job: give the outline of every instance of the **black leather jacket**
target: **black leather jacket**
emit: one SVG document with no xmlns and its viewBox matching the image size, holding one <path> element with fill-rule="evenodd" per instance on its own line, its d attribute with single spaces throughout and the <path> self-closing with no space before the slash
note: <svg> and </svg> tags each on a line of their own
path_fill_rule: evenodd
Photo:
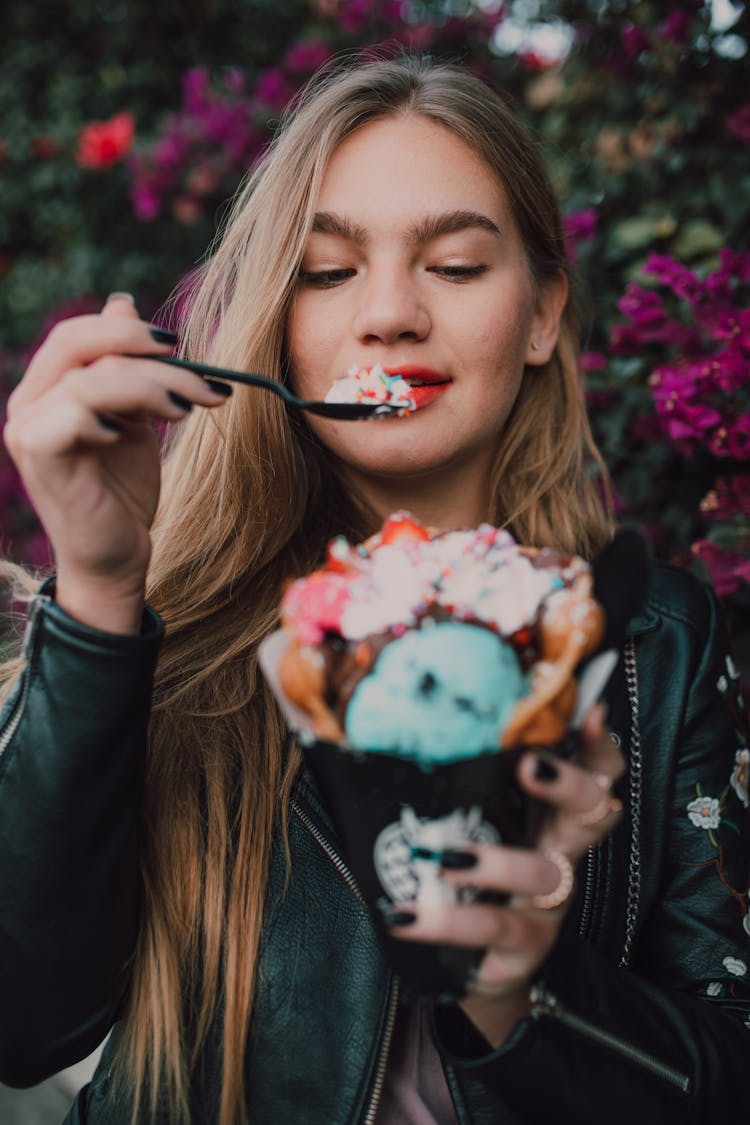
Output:
<svg viewBox="0 0 750 1125">
<path fill-rule="evenodd" d="M 648 608 L 633 625 L 624 658 L 608 689 L 611 724 L 630 762 L 622 787 L 625 820 L 582 864 L 576 902 L 535 990 L 534 1014 L 501 1049 L 491 1052 L 457 1007 L 441 1006 L 431 1016 L 460 1125 L 599 1124 L 725 1122 L 745 1101 L 750 1048 L 750 926 L 746 917 L 750 836 L 747 805 L 748 755 L 731 702 L 733 678 L 713 597 L 684 572 L 657 566 Z M 25 671 L 0 719 L 0 1081 L 30 1085 L 88 1054 L 111 1028 L 126 990 L 137 917 L 137 824 L 152 676 L 162 629 L 148 610 L 140 638 L 120 638 L 87 628 L 68 618 L 47 595 L 38 597 L 27 632 Z M 338 856 L 335 834 L 308 780 L 301 778 L 291 819 L 292 879 L 287 887 L 281 846 L 273 858 L 247 1069 L 249 1108 L 253 1125 L 371 1125 L 377 1107 L 396 1009 L 399 983 L 389 974 L 359 890 Z M 92 1083 L 79 1098 L 68 1121 L 93 1125 L 128 1125 L 130 1107 L 111 1095 L 110 1047 Z M 194 1122 L 216 1121 L 219 1051 L 210 1042 L 192 1087 Z"/>
</svg>

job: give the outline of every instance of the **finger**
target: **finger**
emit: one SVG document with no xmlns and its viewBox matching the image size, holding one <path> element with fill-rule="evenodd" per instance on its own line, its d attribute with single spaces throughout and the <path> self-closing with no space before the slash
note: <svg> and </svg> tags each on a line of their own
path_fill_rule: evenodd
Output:
<svg viewBox="0 0 750 1125">
<path fill-rule="evenodd" d="M 612 779 L 611 773 L 591 771 L 578 765 L 564 761 L 545 751 L 532 751 L 523 756 L 517 770 L 518 779 L 523 788 L 533 796 L 539 798 L 561 813 L 573 817 L 588 813 L 602 803 L 603 792 L 608 794 Z M 616 819 L 614 806 L 610 820 L 613 824 Z"/>
<path fill-rule="evenodd" d="M 477 845 L 469 848 L 443 853 L 441 878 L 450 885 L 497 891 L 529 898 L 538 894 L 550 894 L 557 890 L 560 880 L 560 871 L 555 863 L 536 850 L 487 845 Z M 459 865 L 464 857 L 475 862 L 470 866 L 465 862 Z M 455 867 L 450 866 L 457 859 Z"/>
<path fill-rule="evenodd" d="M 116 291 L 109 294 L 101 312 L 101 316 L 118 316 L 129 317 L 140 320 L 136 305 L 135 300 L 132 294 L 122 291 Z"/>
<path fill-rule="evenodd" d="M 130 414 L 144 412 L 168 421 L 184 416 L 195 405 L 211 407 L 227 402 L 226 387 L 222 384 L 220 389 L 193 374 L 140 359 L 124 360 L 120 357 L 108 356 L 87 367 L 70 371 L 52 394 L 56 395 L 71 395 L 90 410 L 100 413 Z"/>
<path fill-rule="evenodd" d="M 105 355 L 165 354 L 174 347 L 174 341 L 165 341 L 152 335 L 153 327 L 132 315 L 132 310 L 126 315 L 115 315 L 114 310 L 107 314 L 83 316 L 59 322 L 52 330 L 35 354 L 23 378 L 8 400 L 8 415 L 22 408 L 56 384 L 68 370 L 90 365 Z M 127 306 L 123 300 L 114 301 L 115 309 Z"/>
<path fill-rule="evenodd" d="M 47 457 L 67 455 L 82 443 L 104 444 L 101 430 L 107 434 L 106 441 L 112 442 L 125 431 L 124 423 L 128 417 L 137 420 L 145 415 L 169 422 L 180 421 L 192 408 L 193 402 L 206 406 L 215 406 L 227 401 L 224 396 L 213 391 L 196 376 L 190 388 L 183 388 L 181 379 L 177 382 L 191 397 L 143 374 L 153 366 L 146 361 L 132 361 L 132 370 L 125 379 L 113 356 L 101 361 L 102 370 L 97 370 L 97 365 L 71 372 L 49 393 L 9 419 L 4 431 L 4 437 L 9 453 L 21 471 Z"/>
<path fill-rule="evenodd" d="M 605 724 L 606 710 L 604 704 L 596 704 L 587 712 L 581 727 L 581 741 L 576 757 L 576 762 L 595 772 L 607 774 L 613 781 L 624 775 L 626 768 L 625 760 L 618 748 L 618 740 Z"/>
<path fill-rule="evenodd" d="M 410 902 L 394 906 L 399 915 L 413 915 L 413 921 L 390 926 L 392 937 L 409 942 L 441 944 L 480 949 L 491 947 L 515 949 L 527 944 L 534 928 L 545 915 L 540 912 L 529 913 L 510 908 L 475 904 L 431 903 L 417 904 Z M 553 924 L 559 924 L 558 916 Z"/>
<path fill-rule="evenodd" d="M 84 446 L 101 446 L 115 443 L 121 436 L 122 428 L 114 421 L 106 417 L 99 417 L 74 399 L 68 398 L 56 403 L 50 408 L 26 414 L 22 427 L 11 421 L 6 427 L 4 435 L 8 449 L 16 465 L 23 469 L 32 464 L 38 469 L 51 460 L 65 455 Z M 28 480 L 39 476 L 32 470 L 28 476 Z"/>
</svg>

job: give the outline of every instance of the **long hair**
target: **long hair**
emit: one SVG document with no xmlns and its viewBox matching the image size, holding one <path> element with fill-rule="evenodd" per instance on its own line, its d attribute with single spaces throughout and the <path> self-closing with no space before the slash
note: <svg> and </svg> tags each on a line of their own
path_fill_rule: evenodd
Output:
<svg viewBox="0 0 750 1125">
<path fill-rule="evenodd" d="M 195 411 L 180 427 L 165 462 L 162 498 L 154 530 L 148 596 L 168 625 L 156 679 L 143 814 L 142 915 L 116 1070 L 138 1100 L 166 1104 L 170 1121 L 189 1120 L 189 1080 L 217 1020 L 224 1036 L 219 1125 L 245 1121 L 245 1063 L 271 843 L 286 838 L 286 813 L 300 762 L 257 666 L 258 643 L 276 626 L 283 584 L 319 563 L 327 539 L 338 533 L 361 537 L 375 531 L 375 517 L 346 493 L 331 458 L 300 421 L 291 419 L 275 396 L 245 388 L 218 413 Z M 260 164 L 234 202 L 223 233 L 192 289 L 181 333 L 182 347 L 191 357 L 283 378 L 286 367 L 284 329 L 322 178 L 336 145 L 367 121 L 402 113 L 420 114 L 450 129 L 482 157 L 502 185 L 523 240 L 533 283 L 538 287 L 567 270 L 558 206 L 535 145 L 500 98 L 461 68 L 408 58 L 337 66 L 317 77 L 298 100 Z M 611 533 L 590 468 L 601 464 L 587 424 L 578 367 L 576 317 L 566 308 L 556 353 L 544 367 L 528 369 L 496 453 L 488 520 L 507 526 L 525 543 L 560 546 L 590 556 Z"/>
</svg>

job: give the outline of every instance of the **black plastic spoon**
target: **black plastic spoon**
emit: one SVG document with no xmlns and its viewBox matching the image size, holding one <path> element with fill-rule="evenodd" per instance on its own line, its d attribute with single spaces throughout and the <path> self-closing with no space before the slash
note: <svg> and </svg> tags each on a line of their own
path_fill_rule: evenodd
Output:
<svg viewBox="0 0 750 1125">
<path fill-rule="evenodd" d="M 191 371 L 202 376 L 267 389 L 281 397 L 287 406 L 337 420 L 364 420 L 381 418 L 396 417 L 404 413 L 404 407 L 383 403 L 341 403 L 302 399 L 291 391 L 283 384 L 268 377 L 253 373 L 245 373 L 213 366 L 173 356 L 149 355 L 146 358 Z"/>
</svg>

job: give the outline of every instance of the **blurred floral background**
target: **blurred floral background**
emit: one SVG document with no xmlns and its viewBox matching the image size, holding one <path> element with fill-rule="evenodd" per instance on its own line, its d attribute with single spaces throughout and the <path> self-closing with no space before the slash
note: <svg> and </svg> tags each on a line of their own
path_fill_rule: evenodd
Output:
<svg viewBox="0 0 750 1125">
<path fill-rule="evenodd" d="M 691 567 L 714 585 L 725 605 L 739 667 L 750 678 L 750 15 L 745 4 L 716 0 L 648 3 L 637 0 L 430 0 L 163 0 L 157 5 L 139 0 L 37 0 L 4 8 L 0 81 L 0 409 L 44 333 L 58 318 L 98 308 L 111 289 L 132 291 L 144 316 L 156 318 L 172 290 L 203 256 L 235 188 L 270 136 L 284 105 L 307 78 L 334 53 L 406 48 L 463 62 L 507 93 L 546 149 L 566 218 L 569 255 L 578 267 L 586 343 L 582 364 L 595 430 L 615 482 L 619 519 L 644 528 L 657 555 Z M 5 453 L 0 450 L 0 552 L 41 569 L 50 564 L 47 545 Z"/>
</svg>

